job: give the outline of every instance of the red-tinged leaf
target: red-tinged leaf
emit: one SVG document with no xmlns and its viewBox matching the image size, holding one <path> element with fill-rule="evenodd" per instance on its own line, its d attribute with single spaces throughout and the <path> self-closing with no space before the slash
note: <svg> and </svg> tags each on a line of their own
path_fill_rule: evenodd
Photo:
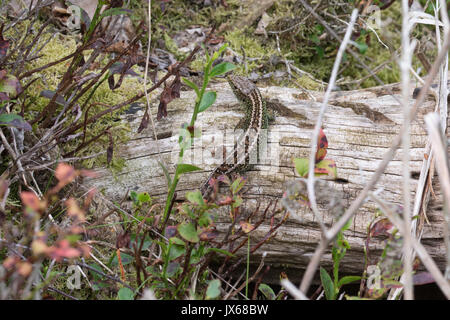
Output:
<svg viewBox="0 0 450 320">
<path fill-rule="evenodd" d="M 413 275 L 413 281 L 414 285 L 421 285 L 428 284 L 436 282 L 431 274 L 432 273 L 427 272 L 420 272 L 418 273 Z"/>
<path fill-rule="evenodd" d="M 65 258 L 70 259 L 79 257 L 81 254 L 80 250 L 74 248 L 70 246 L 70 242 L 68 240 L 64 239 L 59 241 L 52 246 L 48 249 L 48 254 L 50 258 L 54 259 L 58 262 L 62 261 Z"/>
<path fill-rule="evenodd" d="M 83 209 L 86 211 L 89 207 L 97 192 L 98 191 L 94 188 L 89 190 L 87 195 L 85 199 L 84 198 Z"/>
<path fill-rule="evenodd" d="M 18 263 L 16 267 L 17 267 L 17 272 L 23 277 L 28 277 L 32 271 L 33 268 L 31 263 L 30 263 L 26 261 L 22 261 Z"/>
<path fill-rule="evenodd" d="M 50 99 L 50 100 L 53 99 L 54 95 L 55 95 L 55 91 L 49 90 L 44 90 L 40 92 L 40 96 Z M 64 97 L 58 94 L 55 99 L 55 102 L 60 105 L 62 106 L 66 106 L 68 103 L 64 98 Z"/>
<path fill-rule="evenodd" d="M 10 44 L 8 40 L 3 37 L 3 24 L 0 28 L 0 59 L 6 56 L 8 48 L 9 48 Z"/>
<path fill-rule="evenodd" d="M 205 229 L 201 229 L 201 231 L 199 235 L 200 240 L 205 241 L 210 241 L 215 239 L 218 235 L 218 231 L 214 228 L 203 228 Z"/>
<path fill-rule="evenodd" d="M 24 191 L 20 193 L 20 197 L 24 205 L 29 208 L 36 212 L 40 212 L 46 208 L 46 202 L 39 199 L 36 194 L 32 192 Z"/>
<path fill-rule="evenodd" d="M 76 235 L 80 234 L 84 232 L 84 229 L 78 225 L 72 225 L 69 230 L 70 233 Z"/>
<path fill-rule="evenodd" d="M 323 174 L 331 176 L 335 178 L 337 178 L 337 168 L 335 163 L 334 160 L 326 159 L 321 161 L 315 165 L 315 169 L 314 171 L 316 175 L 323 175 Z"/>
<path fill-rule="evenodd" d="M 217 182 L 221 182 L 225 184 L 230 185 L 231 183 L 231 181 L 227 175 L 220 175 L 216 180 Z M 210 181 L 211 183 L 212 178 Z"/>
<path fill-rule="evenodd" d="M 31 125 L 28 122 L 24 121 L 22 117 L 16 114 L 8 113 L 3 113 L 5 114 L 0 114 L 0 125 L 8 126 L 10 127 L 14 127 L 28 131 L 31 131 L 32 129 Z M 1 97 L 0 96 L 0 101 L 2 101 Z"/>
<path fill-rule="evenodd" d="M 317 163 L 323 160 L 327 154 L 328 142 L 325 134 L 321 127 L 318 139 L 317 150 L 315 158 L 316 163 Z"/>
<path fill-rule="evenodd" d="M 175 226 L 169 226 L 165 228 L 164 236 L 167 238 L 171 238 L 175 236 L 176 236 L 177 232 L 177 227 Z"/>
<path fill-rule="evenodd" d="M 374 237 L 382 235 L 385 236 L 390 236 L 394 226 L 393 225 L 388 218 L 384 218 L 379 220 L 375 223 L 371 227 L 369 232 L 371 237 Z"/>
<path fill-rule="evenodd" d="M 8 256 L 3 262 L 3 267 L 8 270 L 9 270 L 16 266 L 17 263 L 20 262 L 20 258 L 16 256 Z"/>
<path fill-rule="evenodd" d="M 87 244 L 83 243 L 81 244 L 79 244 L 78 249 L 80 252 L 82 256 L 86 258 L 90 256 L 91 249 Z"/>
<path fill-rule="evenodd" d="M 402 288 L 403 286 L 403 284 L 401 282 L 393 280 L 382 280 L 382 287 L 389 289 L 395 289 Z"/>
<path fill-rule="evenodd" d="M 147 110 L 146 110 L 142 118 L 141 122 L 137 131 L 139 133 L 140 133 L 145 129 L 148 127 L 149 122 L 150 118 L 148 113 Z"/>
<path fill-rule="evenodd" d="M 107 164 L 110 164 L 113 158 L 114 150 L 114 143 L 112 135 L 110 131 L 107 131 L 109 139 L 109 146 L 108 146 L 106 154 L 107 154 Z"/>
<path fill-rule="evenodd" d="M 73 219 L 78 222 L 85 222 L 85 213 L 79 207 L 75 199 L 71 198 L 70 198 L 66 201 L 67 211 L 68 215 Z"/>
<path fill-rule="evenodd" d="M 167 105 L 173 100 L 180 97 L 181 81 L 180 75 L 178 71 L 175 78 L 173 81 L 170 85 L 165 87 L 160 97 L 160 103 L 158 107 L 157 120 L 159 120 L 167 116 Z"/>
<path fill-rule="evenodd" d="M 116 248 L 118 249 L 123 248 L 127 248 L 129 247 L 131 238 L 130 235 L 129 231 L 125 231 L 117 236 L 116 244 Z"/>
<path fill-rule="evenodd" d="M 245 234 L 246 233 L 247 233 L 251 232 L 254 228 L 254 226 L 249 223 L 244 221 L 240 221 L 239 223 L 241 227 Z"/>
<path fill-rule="evenodd" d="M 55 176 L 62 185 L 66 185 L 71 182 L 77 177 L 78 173 L 73 167 L 65 163 L 59 163 L 55 171 Z"/>
<path fill-rule="evenodd" d="M 226 198 L 218 202 L 218 205 L 229 205 L 233 203 L 233 198 L 231 196 L 227 196 Z"/>
</svg>

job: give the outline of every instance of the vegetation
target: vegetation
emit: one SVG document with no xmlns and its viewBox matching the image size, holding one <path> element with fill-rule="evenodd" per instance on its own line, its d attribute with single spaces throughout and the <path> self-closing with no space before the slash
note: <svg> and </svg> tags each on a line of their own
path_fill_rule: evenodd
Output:
<svg viewBox="0 0 450 320">
<path fill-rule="evenodd" d="M 210 87 L 232 72 L 244 75 L 259 84 L 298 88 L 303 91 L 352 90 L 400 82 L 402 76 L 398 61 L 402 55 L 402 7 L 400 2 L 379 0 L 367 1 L 310 1 L 308 6 L 297 0 L 273 1 L 266 9 L 251 5 L 256 1 L 193 1 L 171 0 L 151 1 L 150 18 L 146 1 L 98 1 L 95 7 L 74 13 L 66 3 L 56 9 L 46 0 L 39 0 L 36 5 L 19 10 L 10 6 L 16 2 L 0 1 L 0 283 L 0 299 L 223 299 L 284 300 L 305 295 L 309 298 L 340 299 L 383 299 L 404 284 L 399 280 L 403 273 L 402 249 L 408 241 L 393 216 L 402 218 L 403 208 L 393 209 L 380 201 L 378 214 L 368 227 L 364 251 L 364 275 L 341 275 L 339 269 L 351 247 L 346 239 L 352 219 L 342 203 L 344 196 L 326 186 L 318 199 L 311 198 L 311 183 L 315 193 L 324 177 L 339 183 L 339 164 L 327 155 L 328 141 L 321 124 L 317 124 L 317 145 L 311 152 L 312 158 L 293 158 L 292 165 L 300 178 L 289 183 L 282 198 L 251 211 L 244 194 L 246 179 L 239 175 L 225 176 L 212 180 L 214 195 L 206 200 L 198 189 L 185 192 L 185 201 L 180 201 L 177 193 L 186 174 L 204 169 L 185 162 L 185 154 L 198 136 L 197 121 L 216 102 L 217 92 Z M 156 198 L 154 189 L 143 192 L 124 189 L 121 202 L 105 197 L 101 191 L 83 190 L 83 179 L 95 179 L 95 169 L 103 167 L 118 175 L 126 168 L 116 150 L 130 139 L 131 126 L 122 118 L 138 109 L 140 113 L 138 134 L 159 124 L 152 120 L 170 119 L 167 106 L 184 90 L 193 90 L 197 98 L 186 109 L 191 118 L 178 131 L 178 158 L 172 169 L 160 158 L 159 164 L 167 182 L 167 189 L 161 198 Z M 322 239 L 316 252 L 318 269 L 314 267 L 314 256 L 304 274 L 313 273 L 298 291 L 290 289 L 288 276 L 281 274 L 282 286 L 264 281 L 271 267 L 265 264 L 264 246 L 274 239 L 279 229 L 300 206 L 316 214 L 317 199 L 333 215 L 333 225 L 342 225 L 334 234 L 316 215 Z M 419 43 L 410 65 L 418 76 L 428 75 L 442 43 L 433 37 L 435 26 L 422 24 L 412 31 Z M 383 253 L 379 258 L 371 255 L 370 246 L 375 237 L 385 237 Z M 443 19 L 433 7 L 434 1 L 414 1 L 424 7 L 423 13 Z M 350 42 L 342 57 L 336 81 L 330 81 L 340 48 Z M 333 267 L 329 270 L 318 263 L 330 244 Z M 217 212 L 227 213 L 228 230 L 216 230 Z M 430 283 L 431 274 L 416 272 L 415 283 Z M 373 27 L 374 12 L 382 14 L 384 26 Z M 356 7 L 359 15 L 356 25 L 349 27 L 350 16 Z M 316 269 L 320 285 L 308 290 Z M 370 270 L 375 265 L 380 276 L 375 280 Z M 156 117 L 152 113 L 152 105 L 158 104 Z M 375 290 L 371 281 L 378 281 Z"/>
</svg>

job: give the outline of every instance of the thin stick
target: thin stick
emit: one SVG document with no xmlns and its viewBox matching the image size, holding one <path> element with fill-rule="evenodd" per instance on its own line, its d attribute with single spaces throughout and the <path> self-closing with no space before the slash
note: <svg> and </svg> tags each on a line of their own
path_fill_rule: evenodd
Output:
<svg viewBox="0 0 450 320">
<path fill-rule="evenodd" d="M 295 299 L 300 300 L 309 300 L 303 292 L 296 288 L 294 284 L 288 280 L 287 279 L 283 279 L 281 280 L 281 284 Z"/>
<path fill-rule="evenodd" d="M 146 114 L 148 111 L 154 136 L 157 151 L 160 162 L 164 163 L 162 159 L 158 141 L 157 134 L 151 109 L 150 100 L 148 93 L 147 87 L 147 83 L 149 64 L 151 48 L 151 35 L 152 31 L 151 26 L 152 28 L 151 13 L 151 0 L 148 0 L 148 43 L 146 60 L 144 78 L 144 91 L 147 105 L 146 110 Z"/>
<path fill-rule="evenodd" d="M 310 155 L 309 160 L 309 166 L 307 183 L 308 197 L 310 202 L 311 208 L 319 223 L 323 234 L 327 231 L 318 208 L 317 205 L 314 189 L 314 172 L 315 160 L 317 149 L 318 137 L 322 126 L 322 122 L 328 103 L 331 92 L 334 86 L 341 61 L 347 45 L 350 39 L 353 29 L 354 24 L 358 15 L 358 10 L 354 9 L 351 16 L 350 22 L 343 40 L 341 44 L 335 61 L 330 79 L 314 129 L 312 138 Z"/>
<path fill-rule="evenodd" d="M 411 202 L 410 179 L 410 147 L 411 139 L 410 135 L 411 129 L 411 117 L 409 111 L 409 101 L 410 83 L 409 70 L 411 66 L 412 51 L 409 39 L 410 30 L 409 17 L 408 18 L 409 10 L 408 0 L 402 0 L 402 50 L 400 63 L 402 91 L 402 99 L 404 118 L 402 140 L 402 152 L 403 150 L 402 160 L 403 208 L 404 227 L 403 240 L 403 253 L 404 257 L 403 261 L 404 267 L 404 281 L 405 300 L 414 300 L 413 283 L 412 249 L 411 218 Z"/>
</svg>

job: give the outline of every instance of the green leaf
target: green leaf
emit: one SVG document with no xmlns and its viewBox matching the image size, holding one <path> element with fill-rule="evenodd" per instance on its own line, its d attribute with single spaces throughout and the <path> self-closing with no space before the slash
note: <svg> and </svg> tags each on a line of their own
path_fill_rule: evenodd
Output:
<svg viewBox="0 0 450 320">
<path fill-rule="evenodd" d="M 193 165 L 187 164 L 178 164 L 177 169 L 176 169 L 178 174 L 181 174 L 189 172 L 201 170 L 202 169 Z"/>
<path fill-rule="evenodd" d="M 114 7 L 116 8 L 111 8 L 107 10 L 106 10 L 101 14 L 100 19 L 101 19 L 108 16 L 119 15 L 125 15 L 129 13 L 131 11 L 123 8 Z"/>
<path fill-rule="evenodd" d="M 243 177 L 239 177 L 235 179 L 231 185 L 230 188 L 233 194 L 237 194 L 242 188 L 245 184 L 246 181 L 245 180 Z"/>
<path fill-rule="evenodd" d="M 184 246 L 172 245 L 169 252 L 169 260 L 171 261 L 179 257 L 185 253 L 185 248 Z"/>
<path fill-rule="evenodd" d="M 325 53 L 324 49 L 320 46 L 316 46 L 315 48 L 317 53 L 319 57 L 319 58 L 323 58 Z"/>
<path fill-rule="evenodd" d="M 206 249 L 206 253 L 210 252 L 211 251 L 219 253 L 232 257 L 235 256 L 232 253 L 226 250 L 222 249 L 214 248 L 215 247 L 211 247 Z"/>
<path fill-rule="evenodd" d="M 136 203 L 137 205 L 137 192 L 133 190 L 130 192 L 130 197 L 135 205 Z"/>
<path fill-rule="evenodd" d="M 120 254 L 121 256 L 121 261 L 123 266 L 130 264 L 134 261 L 134 258 L 132 256 L 121 252 Z M 114 257 L 112 261 L 112 265 L 114 266 L 118 266 L 118 259 L 116 254 L 114 254 Z"/>
<path fill-rule="evenodd" d="M 162 169 L 168 183 L 168 185 L 169 187 L 172 183 L 172 181 L 169 173 L 167 169 L 164 164 L 159 161 L 158 162 L 158 163 Z"/>
<path fill-rule="evenodd" d="M 242 197 L 241 197 L 238 195 L 233 198 L 234 202 L 233 201 L 232 207 L 233 209 L 238 207 L 242 205 L 243 201 Z"/>
<path fill-rule="evenodd" d="M 214 53 L 212 59 L 213 61 L 217 59 L 221 54 L 228 46 L 226 43 L 225 44 L 224 43 L 220 49 L 219 47 L 219 50 Z"/>
<path fill-rule="evenodd" d="M 262 292 L 266 299 L 271 300 L 275 300 L 276 296 L 272 288 L 269 286 L 263 283 L 260 283 L 258 290 Z"/>
<path fill-rule="evenodd" d="M 315 175 L 328 175 L 337 178 L 337 168 L 335 163 L 334 160 L 326 159 L 321 161 L 315 165 Z"/>
<path fill-rule="evenodd" d="M 186 199 L 190 202 L 196 204 L 200 206 L 204 205 L 204 200 L 203 200 L 201 192 L 198 190 L 195 191 L 186 193 Z"/>
<path fill-rule="evenodd" d="M 89 272 L 93 279 L 99 281 L 103 279 L 104 277 L 100 274 L 94 271 L 90 270 Z M 90 266 L 90 267 L 102 273 L 104 273 L 103 272 L 102 268 L 98 265 L 94 263 L 88 265 Z"/>
<path fill-rule="evenodd" d="M 118 299 L 121 300 L 134 300 L 134 292 L 130 289 L 126 287 L 122 287 L 118 292 Z"/>
<path fill-rule="evenodd" d="M 209 211 L 206 211 L 202 213 L 199 218 L 198 221 L 199 226 L 206 227 L 212 224 L 213 222 L 213 220 L 211 216 L 208 212 Z"/>
<path fill-rule="evenodd" d="M 367 51 L 368 47 L 368 45 L 366 43 L 362 42 L 357 42 L 356 45 L 359 50 L 361 54 L 363 54 Z"/>
<path fill-rule="evenodd" d="M 167 277 L 173 277 L 180 269 L 181 271 L 180 264 L 177 262 L 172 262 L 168 264 L 167 269 L 167 274 L 166 272 Z"/>
<path fill-rule="evenodd" d="M 0 79 L 0 92 L 7 93 L 11 96 L 15 96 L 22 91 L 22 88 L 19 81 L 15 76 L 9 74 Z"/>
<path fill-rule="evenodd" d="M 210 59 L 209 52 L 208 51 L 203 43 L 201 43 L 201 46 L 204 51 L 207 63 L 208 61 L 209 63 Z"/>
<path fill-rule="evenodd" d="M 233 64 L 228 62 L 223 62 L 219 64 L 215 65 L 211 71 L 210 76 L 211 77 L 218 76 L 226 73 L 230 71 L 235 69 L 237 67 Z"/>
<path fill-rule="evenodd" d="M 314 35 L 311 35 L 310 39 L 314 44 L 318 45 L 320 42 L 319 38 L 317 34 L 312 34 Z"/>
<path fill-rule="evenodd" d="M 361 276 L 345 276 L 339 280 L 338 285 L 339 288 L 344 285 L 347 284 L 354 282 L 359 281 L 361 280 Z"/>
<path fill-rule="evenodd" d="M 307 177 L 309 168 L 309 160 L 306 158 L 295 158 L 294 161 L 295 166 L 296 170 L 301 177 Z"/>
<path fill-rule="evenodd" d="M 176 237 L 171 237 L 169 240 L 169 242 L 173 243 L 171 244 L 183 246 L 185 245 L 185 242 L 182 240 Z"/>
<path fill-rule="evenodd" d="M 183 82 L 188 86 L 194 90 L 196 93 L 198 97 L 199 94 L 199 89 L 197 85 L 186 78 L 182 78 Z"/>
<path fill-rule="evenodd" d="M 22 117 L 18 115 L 14 114 L 1 114 L 0 117 L 0 125 L 14 127 L 26 130 L 27 131 L 31 131 L 32 129 L 28 122 L 24 121 Z"/>
<path fill-rule="evenodd" d="M 207 91 L 203 96 L 200 102 L 198 113 L 205 111 L 207 109 L 215 102 L 216 98 L 216 92 L 211 91 Z"/>
<path fill-rule="evenodd" d="M 323 288 L 324 288 L 325 293 L 327 300 L 335 300 L 335 292 L 334 285 L 331 278 L 327 272 L 324 268 L 320 267 L 320 276 Z"/>
<path fill-rule="evenodd" d="M 196 243 L 200 240 L 199 239 L 197 231 L 192 223 L 183 223 L 179 225 L 177 229 L 181 236 L 186 240 L 190 242 Z"/>
<path fill-rule="evenodd" d="M 209 299 L 214 299 L 220 296 L 220 292 L 221 284 L 220 280 L 216 279 L 209 282 L 206 292 L 206 299 L 211 300 Z"/>
<path fill-rule="evenodd" d="M 144 241 L 142 245 L 142 250 L 146 250 L 149 248 L 152 243 L 152 241 L 148 235 L 146 237 L 145 235 Z M 130 237 L 130 247 L 131 249 L 136 239 L 136 234 L 132 233 Z M 142 240 L 142 236 L 138 234 L 137 239 L 137 243 L 139 247 Z"/>
<path fill-rule="evenodd" d="M 350 228 L 351 225 L 353 220 L 351 219 L 349 219 L 343 227 L 342 226 L 341 232 L 346 230 Z"/>
<path fill-rule="evenodd" d="M 141 203 L 145 203 L 150 202 L 151 198 L 149 194 L 146 192 L 142 192 L 137 195 L 137 200 L 141 202 Z"/>
</svg>

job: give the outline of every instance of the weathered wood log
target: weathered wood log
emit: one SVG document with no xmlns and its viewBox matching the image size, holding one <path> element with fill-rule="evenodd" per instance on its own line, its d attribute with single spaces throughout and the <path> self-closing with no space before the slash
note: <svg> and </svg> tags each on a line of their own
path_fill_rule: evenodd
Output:
<svg viewBox="0 0 450 320">
<path fill-rule="evenodd" d="M 328 183 L 338 192 L 342 192 L 347 208 L 371 177 L 401 126 L 403 118 L 398 85 L 389 85 L 395 95 L 389 95 L 386 88 L 380 87 L 363 90 L 334 93 L 326 112 L 323 127 L 328 139 L 328 158 L 336 161 L 339 180 Z M 299 178 L 293 163 L 293 158 L 305 158 L 309 156 L 311 134 L 317 117 L 323 94 L 316 92 L 309 95 L 297 89 L 275 87 L 261 88 L 262 97 L 276 100 L 286 108 L 269 128 L 268 151 L 272 156 L 269 162 L 257 165 L 243 175 L 248 178 L 244 197 L 244 209 L 251 211 L 259 204 L 262 209 L 272 200 L 281 198 L 288 182 Z M 108 199 L 119 201 L 127 190 L 148 191 L 156 202 L 164 202 L 167 195 L 167 183 L 162 169 L 158 164 L 158 150 L 150 127 L 143 132 L 134 135 L 126 145 L 118 146 L 116 154 L 125 159 L 125 167 L 121 172 L 113 174 L 109 169 L 103 168 L 97 170 L 99 177 L 85 181 L 86 186 L 99 188 Z M 196 128 L 203 128 L 202 145 L 195 145 L 193 151 L 185 155 L 184 163 L 192 163 L 206 170 L 183 174 L 177 188 L 178 199 L 183 199 L 185 193 L 198 188 L 223 155 L 221 135 L 224 129 L 232 130 L 243 115 L 238 103 L 227 84 L 221 82 L 210 89 L 217 91 L 217 102 L 209 109 L 199 115 Z M 261 247 L 251 261 L 257 264 L 263 251 L 268 252 L 264 263 L 272 265 L 273 279 L 278 279 L 277 271 L 284 270 L 292 280 L 298 279 L 314 252 L 321 236 L 320 228 L 311 211 L 305 207 L 299 209 L 296 217 L 292 214 L 272 239 Z M 168 166 L 169 172 L 173 174 L 178 152 L 178 132 L 182 124 L 190 119 L 195 99 L 194 91 L 184 91 L 181 97 L 168 105 L 168 116 L 155 124 L 161 157 Z M 361 274 L 364 267 L 364 246 L 367 235 L 367 228 L 376 213 L 377 206 L 368 199 L 358 211 L 345 235 L 351 247 L 341 264 L 340 273 L 345 274 Z M 445 248 L 442 240 L 444 223 L 439 182 L 435 179 L 433 185 L 435 196 L 431 197 L 426 214 L 431 224 L 425 224 L 422 242 L 442 270 L 445 264 Z M 427 139 L 423 124 L 423 115 L 434 110 L 435 100 L 430 97 L 419 109 L 417 120 L 413 122 L 411 132 L 411 193 L 414 198 L 421 166 L 425 156 L 424 149 Z M 401 150 L 399 150 L 376 185 L 380 189 L 379 196 L 389 202 L 402 204 Z M 251 233 L 252 244 L 258 242 L 270 228 L 270 221 Z M 218 213 L 216 225 L 219 231 L 225 231 L 230 221 L 228 213 Z M 380 255 L 384 245 L 383 239 L 371 241 L 370 248 L 374 256 Z M 135 133 L 142 116 L 138 113 L 127 117 Z M 329 250 L 322 258 L 321 266 L 330 267 L 332 263 L 331 254 Z M 325 225 L 331 225 L 334 218 L 329 212 L 323 210 Z M 209 149 L 218 160 L 213 164 L 211 154 L 205 148 Z M 219 143 L 215 151 L 208 143 Z M 203 161 L 199 157 L 203 152 Z"/>
</svg>

